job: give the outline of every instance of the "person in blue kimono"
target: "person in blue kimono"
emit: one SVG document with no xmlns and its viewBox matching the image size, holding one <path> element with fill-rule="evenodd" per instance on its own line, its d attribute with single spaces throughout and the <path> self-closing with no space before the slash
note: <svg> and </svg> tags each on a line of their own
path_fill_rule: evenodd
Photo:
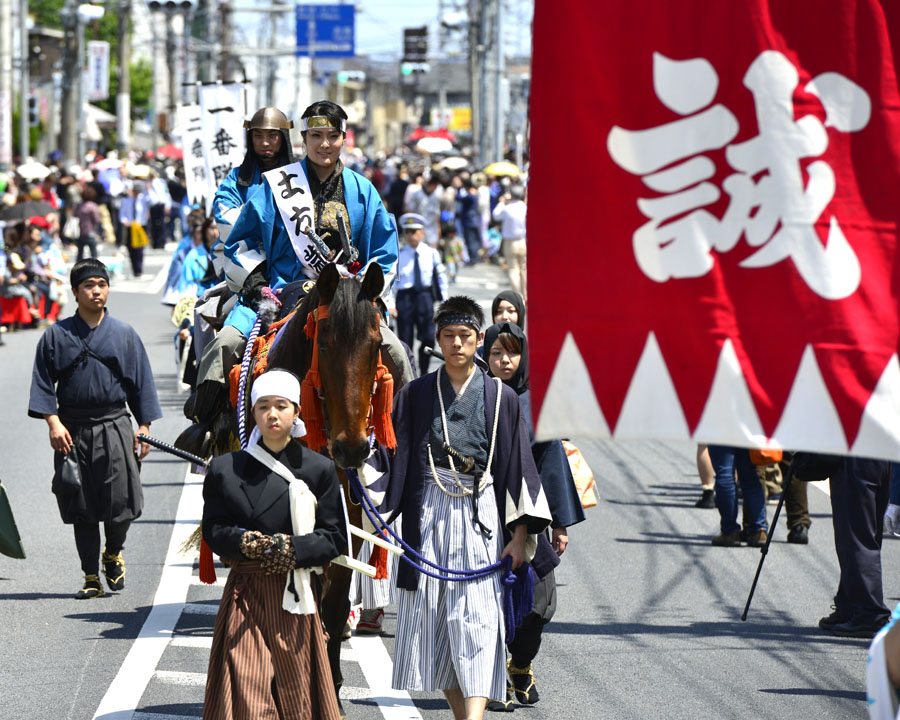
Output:
<svg viewBox="0 0 900 720">
<path fill-rule="evenodd" d="M 238 301 L 229 313 L 222 329 L 206 349 L 200 364 L 198 383 L 198 406 L 208 407 L 207 398 L 220 394 L 215 385 L 224 386 L 231 368 L 241 360 L 245 344 L 255 322 L 263 287 L 278 291 L 290 285 L 293 289 L 317 278 L 318 273 L 305 266 L 297 256 L 276 204 L 271 186 L 265 181 L 248 189 L 245 202 L 224 241 L 225 273 L 230 286 L 241 282 Z M 307 150 L 302 166 L 308 180 L 315 211 L 314 230 L 331 249 L 339 249 L 341 245 L 338 218 L 343 218 L 351 244 L 358 252 L 358 259 L 346 267 L 348 273 L 361 277 L 371 262 L 379 263 L 385 276 L 385 298 L 389 294 L 398 255 L 398 240 L 396 227 L 371 181 L 343 166 L 340 158 L 346 136 L 347 114 L 339 105 L 329 101 L 319 101 L 308 107 L 302 115 L 302 134 Z M 388 365 L 398 385 L 413 378 L 407 354 L 394 334 L 382 323 L 383 344 L 390 358 Z"/>
<path fill-rule="evenodd" d="M 262 173 L 294 162 L 290 134 L 293 124 L 283 112 L 274 107 L 266 107 L 257 111 L 250 120 L 243 123 L 246 131 L 246 153 L 241 166 L 232 169 L 218 187 L 212 203 L 213 215 L 219 227 L 222 244 L 218 245 L 214 253 L 218 271 L 225 269 L 229 284 L 234 293 L 241 290 L 247 273 L 227 262 L 223 255 L 225 242 L 251 192 L 263 182 Z"/>
<path fill-rule="evenodd" d="M 138 334 L 131 326 L 111 316 L 105 306 L 110 292 L 107 266 L 95 259 L 85 259 L 74 264 L 69 277 L 78 307 L 75 314 L 49 327 L 37 343 L 27 415 L 47 421 L 56 472 L 53 485 L 62 521 L 74 526 L 75 543 L 86 580 L 76 599 L 96 598 L 106 594 L 99 580 L 100 540 L 99 523 L 103 522 L 106 544 L 102 554 L 103 570 L 110 590 L 119 591 L 125 586 L 125 566 L 122 553 L 130 523 L 142 514 L 143 499 L 138 463 L 148 454 L 151 446 L 138 440 L 138 434 L 149 434 L 150 423 L 162 417 L 148 356 Z M 70 491 L 60 482 L 65 456 L 74 452 L 81 478 L 79 488 Z M 139 427 L 135 432 L 129 410 Z"/>
<path fill-rule="evenodd" d="M 435 316 L 437 340 L 446 362 L 441 368 L 404 386 L 396 396 L 392 416 L 397 443 L 387 474 L 363 480 L 371 497 L 390 520 L 400 514 L 403 540 L 431 561 L 454 570 L 475 570 L 509 556 L 514 569 L 533 557 L 535 535 L 544 531 L 552 518 L 532 454 L 519 400 L 511 387 L 491 378 L 474 363 L 484 313 L 473 299 L 455 295 L 441 304 Z M 418 573 L 407 564 L 400 564 L 396 575 L 399 600 L 393 687 L 397 689 L 444 692 L 456 719 L 481 720 L 488 698 L 502 697 L 506 687 L 505 635 L 499 573 L 463 582 L 446 582 Z M 466 473 L 460 463 L 459 455 L 475 461 Z"/>
</svg>

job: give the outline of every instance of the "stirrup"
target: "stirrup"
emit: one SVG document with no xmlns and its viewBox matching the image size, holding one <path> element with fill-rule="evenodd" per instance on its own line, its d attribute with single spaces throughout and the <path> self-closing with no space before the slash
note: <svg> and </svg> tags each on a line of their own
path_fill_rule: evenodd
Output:
<svg viewBox="0 0 900 720">
<path fill-rule="evenodd" d="M 114 591 L 124 590 L 126 569 L 121 551 L 115 555 L 109 554 L 105 548 L 102 554 L 103 572 L 106 577 L 107 583 L 110 589 Z"/>
<path fill-rule="evenodd" d="M 89 574 L 85 576 L 85 582 L 83 588 L 76 593 L 74 597 L 79 600 L 103 597 L 105 592 L 100 582 L 99 576 L 95 574 Z"/>
</svg>

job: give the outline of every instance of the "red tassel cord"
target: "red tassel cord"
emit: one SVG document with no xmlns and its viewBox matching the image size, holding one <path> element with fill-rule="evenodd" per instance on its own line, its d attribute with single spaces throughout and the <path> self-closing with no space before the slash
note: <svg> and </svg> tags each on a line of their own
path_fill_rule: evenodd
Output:
<svg viewBox="0 0 900 720">
<path fill-rule="evenodd" d="M 215 584 L 217 579 L 214 563 L 213 554 L 211 549 L 201 537 L 199 565 L 199 578 L 202 583 L 209 584 Z"/>
</svg>

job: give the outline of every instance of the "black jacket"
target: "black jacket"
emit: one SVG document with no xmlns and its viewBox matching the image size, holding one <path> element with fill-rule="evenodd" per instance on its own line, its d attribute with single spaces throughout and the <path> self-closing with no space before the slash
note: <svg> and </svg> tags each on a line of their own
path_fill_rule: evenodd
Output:
<svg viewBox="0 0 900 720">
<path fill-rule="evenodd" d="M 278 533 L 291 534 L 297 558 L 297 567 L 308 568 L 323 565 L 346 551 L 347 545 L 345 519 L 340 495 L 341 489 L 333 462 L 292 441 L 282 452 L 274 456 L 293 471 L 296 476 L 304 481 L 317 499 L 315 531 L 306 535 L 293 535 L 290 514 L 288 482 L 243 451 L 235 452 L 214 459 L 210 465 L 204 483 L 203 537 L 213 551 L 224 558 L 241 558 L 240 545 L 242 534 L 248 530 L 256 530 L 268 535 Z"/>
</svg>

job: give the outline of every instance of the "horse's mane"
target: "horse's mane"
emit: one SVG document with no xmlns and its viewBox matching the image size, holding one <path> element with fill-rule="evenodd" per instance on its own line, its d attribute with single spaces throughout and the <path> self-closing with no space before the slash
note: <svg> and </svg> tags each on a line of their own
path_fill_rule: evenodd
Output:
<svg viewBox="0 0 900 720">
<path fill-rule="evenodd" d="M 336 292 L 329 306 L 329 320 L 332 336 L 336 342 L 346 347 L 350 347 L 364 337 L 376 311 L 371 301 L 365 297 L 360 281 L 338 281 Z"/>
<path fill-rule="evenodd" d="M 336 343 L 343 347 L 351 347 L 364 336 L 371 322 L 372 316 L 376 311 L 371 301 L 366 298 L 363 292 L 361 282 L 342 280 L 338 281 L 334 296 L 329 306 L 329 323 Z M 269 367 L 278 367 L 290 370 L 302 379 L 308 370 L 311 361 L 312 341 L 306 337 L 304 330 L 307 317 L 311 311 L 318 307 L 320 300 L 319 288 L 316 284 L 298 304 L 295 315 L 289 322 L 280 340 L 270 352 L 268 361 Z"/>
</svg>

